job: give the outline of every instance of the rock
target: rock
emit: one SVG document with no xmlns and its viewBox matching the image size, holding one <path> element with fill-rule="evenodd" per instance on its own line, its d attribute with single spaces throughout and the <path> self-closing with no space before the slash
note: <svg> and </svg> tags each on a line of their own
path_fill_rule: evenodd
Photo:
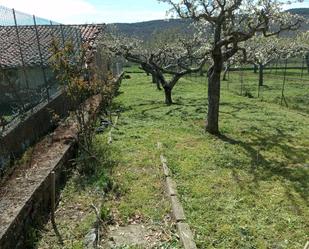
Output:
<svg viewBox="0 0 309 249">
<path fill-rule="evenodd" d="M 99 134 L 104 132 L 106 127 L 105 126 L 101 126 L 97 128 L 96 129 L 96 133 Z"/>
<path fill-rule="evenodd" d="M 166 183 L 167 191 L 169 196 L 175 196 L 177 195 L 177 191 L 176 184 L 172 178 L 171 177 L 167 177 L 166 179 Z"/>
<path fill-rule="evenodd" d="M 185 220 L 186 219 L 183 208 L 178 198 L 176 197 L 178 196 L 172 196 L 169 198 L 171 198 L 173 214 L 174 218 L 175 218 L 176 222 L 180 222 Z"/>
<path fill-rule="evenodd" d="M 85 237 L 84 242 L 84 249 L 95 249 L 96 247 L 97 240 L 97 236 L 96 229 L 92 228 L 89 232 Z"/>
</svg>

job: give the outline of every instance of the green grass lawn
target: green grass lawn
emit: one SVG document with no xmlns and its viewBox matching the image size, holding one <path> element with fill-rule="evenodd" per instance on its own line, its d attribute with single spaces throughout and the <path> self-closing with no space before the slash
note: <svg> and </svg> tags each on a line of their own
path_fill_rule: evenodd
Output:
<svg viewBox="0 0 309 249">
<path fill-rule="evenodd" d="M 308 109 L 303 108 L 304 112 L 296 111 L 276 104 L 272 100 L 267 103 L 259 99 L 243 97 L 229 91 L 223 86 L 220 116 L 221 138 L 214 137 L 203 132 L 207 110 L 207 88 L 205 80 L 200 78 L 182 79 L 174 90 L 174 106 L 164 106 L 163 93 L 156 90 L 150 79 L 143 74 L 131 74 L 132 78 L 124 81 L 121 88 L 122 94 L 115 99 L 114 108 L 121 111 L 118 128 L 114 133 L 115 142 L 113 146 L 118 163 L 113 169 L 111 176 L 121 187 L 123 194 L 121 200 L 109 201 L 108 206 L 117 208 L 120 216 L 125 220 L 137 213 L 148 219 L 161 221 L 169 209 L 169 205 L 165 199 L 162 187 L 162 172 L 160 172 L 159 157 L 156 145 L 159 140 L 163 143 L 165 154 L 179 188 L 179 196 L 184 206 L 188 221 L 195 234 L 195 238 L 199 248 L 285 248 L 290 249 L 302 248 L 308 239 L 309 229 L 309 211 L 308 204 L 309 182 L 308 154 L 309 142 L 309 122 Z M 306 94 L 302 89 L 299 94 Z"/>
<path fill-rule="evenodd" d="M 205 133 L 204 128 L 207 109 L 207 81 L 200 77 L 191 77 L 181 80 L 174 90 L 174 105 L 168 107 L 164 103 L 163 93 L 157 90 L 150 77 L 140 73 L 133 73 L 130 79 L 124 80 L 120 90 L 121 94 L 113 101 L 113 111 L 120 114 L 117 126 L 113 131 L 113 145 L 107 145 L 107 132 L 97 135 L 95 139 L 95 153 L 98 161 L 92 165 L 86 162 L 86 167 L 93 166 L 96 170 L 90 177 L 75 173 L 62 192 L 61 202 L 56 213 L 56 223 L 64 241 L 64 246 L 59 244 L 50 222 L 45 227 L 38 238 L 33 238 L 39 249 L 82 248 L 84 237 L 92 227 L 96 218 L 90 204 L 101 207 L 100 213 L 113 218 L 114 222 L 121 225 L 137 222 L 153 226 L 163 232 L 165 240 L 159 240 L 158 248 L 181 248 L 169 217 L 171 207 L 164 191 L 164 179 L 160 161 L 160 152 L 157 148 L 157 141 L 163 142 L 163 150 L 178 186 L 178 193 L 199 248 L 260 248 L 285 249 L 302 248 L 308 239 L 309 229 L 309 209 L 308 204 L 309 182 L 309 129 L 308 105 L 297 109 L 282 107 L 271 100 L 267 102 L 260 99 L 243 97 L 227 88 L 223 82 L 222 91 L 220 121 L 222 136 L 218 138 Z M 237 84 L 237 73 L 230 82 Z M 294 93 L 306 94 L 304 89 Z M 137 67 L 131 70 L 139 71 Z"/>
</svg>

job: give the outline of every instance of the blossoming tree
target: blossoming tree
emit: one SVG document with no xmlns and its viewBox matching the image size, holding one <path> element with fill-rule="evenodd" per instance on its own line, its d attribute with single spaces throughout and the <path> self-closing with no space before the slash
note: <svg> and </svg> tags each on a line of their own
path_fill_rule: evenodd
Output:
<svg viewBox="0 0 309 249">
<path fill-rule="evenodd" d="M 287 30 L 293 30 L 299 28 L 301 22 L 300 18 L 289 13 L 283 11 L 283 3 L 276 0 L 263 0 L 259 1 L 247 0 L 158 0 L 167 3 L 171 6 L 171 13 L 175 13 L 179 18 L 190 18 L 198 22 L 202 20 L 208 23 L 212 31 L 211 51 L 212 65 L 208 72 L 208 80 L 209 84 L 208 91 L 208 111 L 206 129 L 210 134 L 219 135 L 219 113 L 220 95 L 221 75 L 224 63 L 230 58 L 234 56 L 241 48 L 239 44 L 252 38 L 258 33 L 266 37 L 273 36 Z"/>
</svg>

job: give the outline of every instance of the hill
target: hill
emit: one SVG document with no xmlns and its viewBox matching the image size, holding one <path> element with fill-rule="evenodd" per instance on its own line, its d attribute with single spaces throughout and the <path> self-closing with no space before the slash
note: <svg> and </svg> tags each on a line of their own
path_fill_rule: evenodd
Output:
<svg viewBox="0 0 309 249">
<path fill-rule="evenodd" d="M 155 32 L 160 32 L 173 29 L 178 30 L 185 32 L 189 30 L 188 29 L 189 24 L 193 21 L 186 19 L 170 19 L 168 20 L 157 20 L 144 22 L 132 23 L 117 23 L 109 25 L 107 25 L 111 28 L 112 27 L 116 28 L 116 30 L 123 34 L 128 36 L 132 36 L 146 40 Z"/>
<path fill-rule="evenodd" d="M 296 14 L 308 17 L 309 19 L 309 8 L 295 8 L 294 9 L 290 9 L 287 11 L 293 14 Z"/>
<path fill-rule="evenodd" d="M 288 10 L 290 13 L 295 14 L 302 16 L 308 20 L 309 20 L 309 8 L 294 8 L 296 9 L 292 9 Z M 302 31 L 308 31 L 309 29 L 309 23 L 307 22 L 308 23 L 303 23 L 300 29 Z"/>
<path fill-rule="evenodd" d="M 154 32 L 158 32 L 165 31 L 172 29 L 179 30 L 185 33 L 189 32 L 188 26 L 193 21 L 186 19 L 188 20 L 182 19 L 171 19 L 169 20 L 157 20 L 144 22 L 132 23 L 121 23 L 109 24 L 108 27 L 114 27 L 121 33 L 128 36 L 133 36 L 142 39 L 147 40 Z M 294 14 L 298 14 L 305 17 L 305 18 L 309 19 L 309 8 L 297 8 L 288 10 L 289 12 Z M 304 30 L 309 30 L 309 24 L 304 24 L 301 29 Z"/>
</svg>

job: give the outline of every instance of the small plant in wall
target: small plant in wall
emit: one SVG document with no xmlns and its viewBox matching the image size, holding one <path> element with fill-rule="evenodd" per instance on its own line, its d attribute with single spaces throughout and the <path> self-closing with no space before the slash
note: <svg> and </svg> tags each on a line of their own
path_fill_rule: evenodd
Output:
<svg viewBox="0 0 309 249">
<path fill-rule="evenodd" d="M 5 128 L 8 123 L 4 116 L 0 115 L 0 138 L 3 132 L 4 132 Z"/>
<path fill-rule="evenodd" d="M 90 72 L 89 68 L 86 62 L 86 47 L 83 45 L 79 50 L 75 49 L 73 43 L 66 43 L 62 49 L 55 39 L 52 44 L 52 49 L 53 55 L 51 59 L 53 69 L 57 79 L 61 85 L 63 90 L 74 106 L 73 111 L 78 124 L 79 136 L 79 142 L 88 149 L 90 149 L 92 141 L 91 127 L 88 125 L 83 103 L 95 90 L 89 76 Z"/>
<path fill-rule="evenodd" d="M 72 113 L 75 118 L 77 124 L 78 136 L 77 138 L 80 148 L 83 152 L 79 159 L 83 164 L 90 165 L 92 169 L 86 166 L 84 173 L 90 173 L 93 169 L 93 164 L 88 163 L 89 159 L 97 160 L 93 152 L 93 141 L 96 121 L 92 117 L 94 110 L 94 108 L 90 102 L 86 101 L 89 97 L 100 93 L 103 97 L 108 95 L 112 90 L 112 76 L 108 71 L 104 75 L 95 67 L 95 55 L 91 46 L 87 42 L 77 48 L 70 42 L 66 43 L 65 46 L 60 46 L 58 42 L 54 40 L 51 48 L 53 55 L 51 58 L 52 67 L 57 79 L 62 87 L 63 91 L 68 97 L 73 107 Z"/>
</svg>

